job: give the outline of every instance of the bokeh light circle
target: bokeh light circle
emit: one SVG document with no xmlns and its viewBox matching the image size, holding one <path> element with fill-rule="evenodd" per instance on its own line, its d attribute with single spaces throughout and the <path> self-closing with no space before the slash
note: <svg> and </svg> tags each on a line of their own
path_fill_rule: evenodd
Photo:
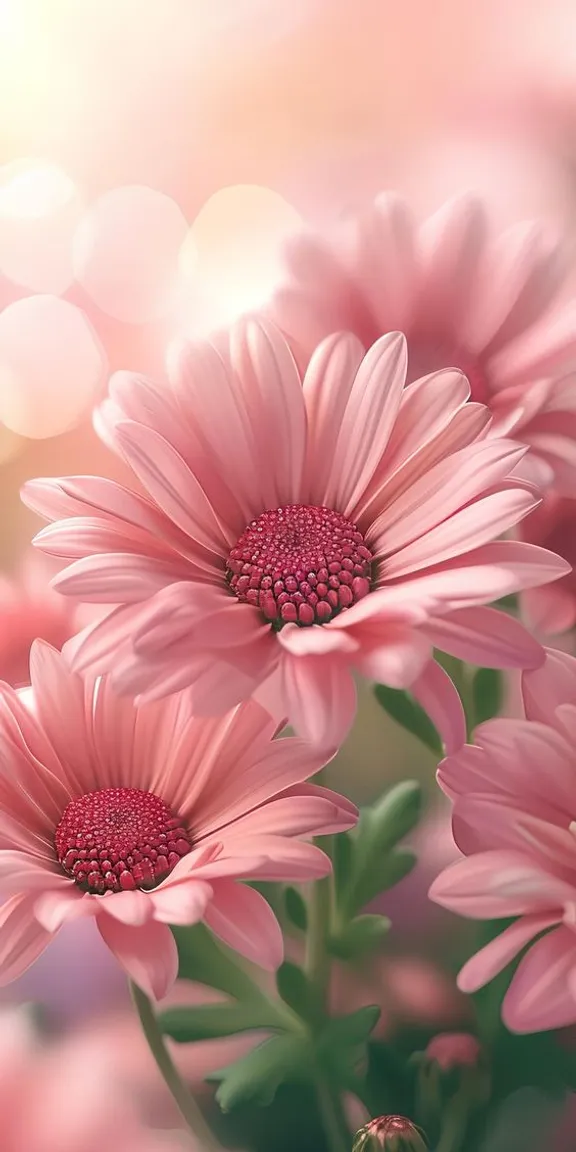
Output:
<svg viewBox="0 0 576 1152">
<path fill-rule="evenodd" d="M 74 278 L 72 252 L 74 235 L 82 212 L 80 195 L 72 179 L 56 166 L 27 158 L 13 161 L 0 168 L 0 270 L 10 281 L 36 292 L 60 295 L 67 290 Z"/>
<path fill-rule="evenodd" d="M 12 303 L 0 313 L 0 421 L 11 431 L 28 438 L 41 439 L 57 435 L 75 426 L 87 415 L 103 389 L 107 372 L 106 355 L 88 319 L 80 309 L 56 296 L 36 295 Z"/>
<path fill-rule="evenodd" d="M 74 241 L 74 266 L 76 277 L 100 309 L 109 315 L 124 322 L 143 323 L 160 319 L 174 307 L 178 289 L 178 255 L 187 232 L 188 224 L 178 205 L 167 195 L 146 186 L 130 185 L 111 190 L 95 202 L 79 224 Z"/>
<path fill-rule="evenodd" d="M 302 227 L 302 220 L 295 208 L 277 192 L 264 186 L 246 184 L 225 187 L 214 193 L 201 209 L 189 231 L 180 253 L 180 268 L 189 293 L 185 324 L 187 335 L 199 335 L 227 324 L 243 313 L 262 306 L 269 298 L 282 277 L 282 254 L 285 241 Z"/>
</svg>

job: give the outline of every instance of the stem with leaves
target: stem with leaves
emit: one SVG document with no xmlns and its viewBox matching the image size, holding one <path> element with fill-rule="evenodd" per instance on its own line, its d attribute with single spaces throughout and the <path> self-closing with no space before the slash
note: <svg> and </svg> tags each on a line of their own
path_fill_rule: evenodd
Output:
<svg viewBox="0 0 576 1152">
<path fill-rule="evenodd" d="M 139 1017 L 143 1032 L 160 1073 L 189 1129 L 196 1138 L 204 1152 L 220 1152 L 220 1148 L 194 1099 L 183 1082 L 166 1047 L 151 1001 L 137 985 L 131 982 L 130 986 L 134 1004 Z"/>
</svg>

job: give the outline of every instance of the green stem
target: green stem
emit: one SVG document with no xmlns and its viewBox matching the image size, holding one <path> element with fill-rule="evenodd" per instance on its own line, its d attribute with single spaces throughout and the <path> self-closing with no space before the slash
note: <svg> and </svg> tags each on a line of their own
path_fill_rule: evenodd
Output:
<svg viewBox="0 0 576 1152">
<path fill-rule="evenodd" d="M 341 1101 L 337 1092 L 333 1091 L 324 1079 L 319 1078 L 316 1084 L 317 1097 L 322 1123 L 330 1152 L 350 1152 L 351 1140 Z"/>
<path fill-rule="evenodd" d="M 155 1014 L 149 999 L 136 984 L 131 981 L 130 986 L 133 1001 L 140 1020 L 143 1032 L 160 1073 L 189 1129 L 198 1140 L 203 1152 L 219 1152 L 220 1148 L 195 1101 L 184 1084 L 167 1049 Z"/>
<path fill-rule="evenodd" d="M 330 931 L 332 896 L 332 875 L 316 882 L 313 886 L 308 913 L 308 926 L 306 960 L 306 969 L 310 982 L 316 993 L 321 1009 L 325 1011 L 328 992 L 328 983 L 330 971 L 330 960 L 327 949 L 327 939 Z"/>
<path fill-rule="evenodd" d="M 327 947 L 331 926 L 333 894 L 333 878 L 331 874 L 313 885 L 308 911 L 308 926 L 306 948 L 306 970 L 310 984 L 315 993 L 321 1018 L 326 1014 L 329 991 L 330 967 L 330 958 Z M 316 1081 L 317 1098 L 322 1122 L 330 1152 L 349 1152 L 351 1141 L 350 1135 L 339 1093 L 319 1074 Z"/>
<path fill-rule="evenodd" d="M 461 1152 L 468 1125 L 469 1117 L 469 1105 L 465 1095 L 457 1094 L 452 1100 L 446 1111 L 443 1119 L 440 1140 L 437 1147 L 437 1152 Z"/>
</svg>

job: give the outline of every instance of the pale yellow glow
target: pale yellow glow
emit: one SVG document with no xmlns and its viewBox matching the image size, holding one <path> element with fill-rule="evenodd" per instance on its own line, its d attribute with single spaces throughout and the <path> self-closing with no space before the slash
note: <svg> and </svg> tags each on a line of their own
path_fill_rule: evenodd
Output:
<svg viewBox="0 0 576 1152">
<path fill-rule="evenodd" d="M 189 303 L 184 325 L 187 334 L 198 335 L 228 323 L 241 314 L 261 306 L 267 301 L 282 277 L 282 252 L 286 240 L 300 229 L 302 222 L 298 212 L 280 194 L 269 188 L 257 185 L 234 185 L 219 190 L 205 204 L 192 225 L 180 252 L 180 263 L 183 279 L 189 291 Z"/>
<path fill-rule="evenodd" d="M 35 160 L 23 159 L 4 165 L 0 170 L 0 215 L 17 218 L 36 218 L 52 214 L 62 208 L 76 196 L 76 188 L 69 176 L 54 165 L 44 165 Z"/>
</svg>

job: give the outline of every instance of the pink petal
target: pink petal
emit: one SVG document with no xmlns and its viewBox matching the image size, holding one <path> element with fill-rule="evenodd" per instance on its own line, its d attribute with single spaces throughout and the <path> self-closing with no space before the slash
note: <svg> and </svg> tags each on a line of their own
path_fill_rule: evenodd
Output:
<svg viewBox="0 0 576 1152">
<path fill-rule="evenodd" d="M 237 882 L 220 880 L 214 883 L 214 897 L 206 909 L 205 922 L 212 931 L 230 947 L 259 966 L 274 971 L 282 964 L 284 949 L 282 934 L 279 924 L 270 906 L 259 892 Z"/>
<path fill-rule="evenodd" d="M 466 741 L 466 720 L 460 696 L 447 673 L 435 660 L 429 660 L 421 674 L 410 684 L 410 691 L 432 721 L 440 735 L 447 755 L 457 752 Z"/>
<path fill-rule="evenodd" d="M 494 793 L 490 794 L 465 796 L 457 804 L 453 819 L 454 838 L 460 847 L 467 852 L 477 851 L 488 842 L 492 848 L 527 853 L 541 866 L 555 871 L 562 870 L 562 874 L 573 875 L 575 863 L 574 839 L 567 824 L 562 826 L 552 821 L 544 803 L 532 812 L 518 796 Z"/>
<path fill-rule="evenodd" d="M 491 369 L 497 379 L 508 386 L 533 381 L 541 377 L 558 375 L 562 370 L 571 366 L 576 349 L 576 311 L 572 301 L 564 309 L 547 318 L 545 322 L 537 326 L 514 345 L 505 349 L 491 362 Z"/>
<path fill-rule="evenodd" d="M 294 656 L 284 651 L 281 666 L 282 681 L 287 713 L 291 724 L 302 737 L 317 747 L 334 750 L 343 742 L 351 727 L 356 709 L 356 691 L 349 667 L 340 656 Z"/>
<path fill-rule="evenodd" d="M 502 1018 L 507 1027 L 513 1032 L 526 1033 L 563 1027 L 576 1022 L 576 999 L 573 991 L 576 987 L 576 946 L 573 932 L 564 926 L 560 926 L 536 941 L 522 959 L 502 1004 Z"/>
<path fill-rule="evenodd" d="M 493 493 L 462 509 L 406 547 L 385 558 L 382 567 L 382 579 L 395 579 L 408 576 L 429 566 L 436 565 L 482 546 L 509 529 L 538 505 L 539 499 L 530 492 L 513 489 Z M 386 548 L 386 531 L 373 542 L 378 554 Z"/>
<path fill-rule="evenodd" d="M 574 898 L 576 889 L 535 864 L 529 855 L 517 851 L 495 850 L 477 853 L 450 866 L 432 883 L 429 895 L 432 900 L 461 915 L 476 919 L 500 918 L 561 909 L 566 901 Z"/>
<path fill-rule="evenodd" d="M 27 482 L 22 491 L 22 497 L 27 506 L 47 520 L 56 520 L 73 517 L 102 517 L 110 524 L 112 531 L 116 521 L 120 520 L 130 529 L 136 528 L 147 536 L 162 540 L 170 525 L 161 511 L 145 498 L 112 480 L 92 476 L 86 477 L 77 476 L 73 477 L 35 479 Z"/>
<path fill-rule="evenodd" d="M 388 685 L 394 688 L 410 688 L 416 679 L 421 675 L 431 656 L 431 646 L 428 637 L 414 628 L 386 621 L 385 627 L 378 629 L 378 620 L 374 619 L 375 627 L 372 640 L 368 637 L 358 653 L 352 656 L 354 665 L 367 679 Z"/>
<path fill-rule="evenodd" d="M 421 254 L 421 293 L 426 302 L 427 320 L 432 324 L 444 321 L 447 314 L 454 329 L 465 317 L 477 285 L 478 272 L 488 234 L 487 215 L 481 202 L 470 195 L 463 195 L 450 200 L 437 212 L 426 220 L 419 232 L 419 246 Z"/>
<path fill-rule="evenodd" d="M 522 690 L 526 715 L 529 720 L 540 720 L 544 723 L 554 724 L 554 711 L 560 704 L 573 701 L 576 697 L 576 659 L 567 653 L 553 649 L 546 649 L 546 659 L 541 667 L 524 672 L 522 679 Z"/>
<path fill-rule="evenodd" d="M 349 392 L 346 407 L 339 423 L 334 425 L 334 443 L 331 458 L 331 473 L 326 488 L 326 503 L 341 510 L 345 516 L 350 516 L 364 493 L 385 451 L 397 414 L 405 381 L 407 356 L 405 339 L 400 333 L 393 333 L 382 337 L 372 346 L 364 358 Z"/>
<path fill-rule="evenodd" d="M 364 531 L 381 515 L 382 509 L 391 508 L 396 500 L 406 495 L 414 485 L 431 472 L 433 468 L 449 456 L 486 437 L 491 421 L 490 411 L 484 406 L 470 402 L 456 407 L 456 412 L 448 411 L 448 420 L 439 422 L 437 429 L 432 422 L 427 433 L 423 432 L 418 442 L 414 443 L 408 432 L 408 418 L 413 410 L 407 411 L 403 421 L 403 407 L 407 404 L 406 397 L 420 382 L 409 385 L 405 390 L 395 430 L 400 440 L 391 437 L 389 448 L 364 497 L 355 511 L 353 517 Z M 449 384 L 453 376 L 449 371 L 438 374 L 438 386 Z M 408 450 L 403 449 L 402 439 L 408 435 Z M 427 392 L 421 398 L 427 398 Z"/>
<path fill-rule="evenodd" d="M 168 371 L 180 413 L 180 431 L 177 437 L 169 436 L 170 441 L 193 470 L 212 503 L 229 507 L 231 522 L 237 518 L 245 525 L 251 520 L 261 501 L 268 507 L 274 505 L 275 491 L 266 474 L 254 474 L 253 461 L 258 458 L 257 437 L 252 411 L 246 404 L 237 379 L 217 348 L 205 341 L 175 345 L 169 352 Z M 162 427 L 161 420 L 151 426 Z"/>
<path fill-rule="evenodd" d="M 484 353 L 492 355 L 530 327 L 546 309 L 557 292 L 563 272 L 563 263 L 559 247 L 551 243 L 536 223 L 518 223 L 497 239 L 483 273 L 482 281 L 477 285 L 477 306 L 470 320 L 470 335 L 474 347 L 483 349 Z"/>
<path fill-rule="evenodd" d="M 65 644 L 62 651 L 72 670 L 81 673 L 89 671 L 95 673 L 109 672 L 113 668 L 118 670 L 124 657 L 130 653 L 131 637 L 146 606 L 146 602 L 143 604 L 121 605 L 111 610 L 105 617 L 90 624 Z"/>
<path fill-rule="evenodd" d="M 374 334 L 367 333 L 368 342 L 372 343 L 376 335 L 386 331 L 399 330 L 406 331 L 413 312 L 416 274 L 415 227 L 408 204 L 396 193 L 386 192 L 377 197 L 373 206 L 364 213 L 358 221 L 358 233 L 355 263 L 362 271 L 357 291 L 362 293 L 373 317 Z M 349 314 L 342 325 L 356 331 Z"/>
<path fill-rule="evenodd" d="M 544 650 L 535 638 L 517 621 L 500 610 L 483 607 L 458 609 L 443 617 L 438 617 L 424 628 L 426 635 L 434 646 L 463 660 L 477 665 L 498 668 L 533 668 L 543 664 Z"/>
<path fill-rule="evenodd" d="M 389 556 L 420 538 L 424 534 L 450 520 L 460 510 L 510 474 L 525 453 L 525 449 L 512 441 L 500 440 L 479 441 L 444 458 L 430 468 L 393 502 L 386 502 L 382 511 L 371 528 L 367 538 Z M 474 518 L 468 509 L 472 530 Z"/>
<path fill-rule="evenodd" d="M 237 538 L 236 529 L 221 523 L 194 475 L 172 446 L 155 430 L 134 422 L 124 421 L 117 426 L 117 437 L 126 458 L 138 478 L 168 518 L 197 545 L 194 555 L 197 560 L 203 560 L 207 569 L 227 554 Z"/>
<path fill-rule="evenodd" d="M 227 730 L 227 746 L 218 761 L 200 766 L 201 778 L 191 792 L 185 803 L 190 807 L 192 820 L 201 835 L 213 835 L 225 827 L 230 832 L 235 822 L 254 809 L 265 811 L 259 807 L 287 788 L 298 784 L 319 771 L 328 757 L 304 741 L 293 737 L 273 741 L 263 747 L 256 745 L 244 756 L 236 749 L 233 730 Z"/>
<path fill-rule="evenodd" d="M 522 917 L 510 926 L 472 957 L 459 972 L 457 983 L 461 991 L 468 993 L 474 992 L 498 975 L 535 936 L 558 923 L 558 917 L 539 913 Z"/>
<path fill-rule="evenodd" d="M 443 369 L 420 378 L 412 383 L 404 390 L 397 419 L 389 441 L 383 465 L 388 476 L 392 475 L 398 467 L 447 428 L 455 414 L 461 409 L 470 396 L 470 386 L 462 372 L 454 369 Z"/>
<path fill-rule="evenodd" d="M 245 836 L 249 839 L 257 835 L 297 836 L 302 835 L 326 835 L 350 829 L 357 823 L 358 811 L 355 805 L 336 793 L 319 786 L 300 784 L 293 787 L 237 819 L 229 829 L 230 837 Z"/>
<path fill-rule="evenodd" d="M 354 380 L 363 358 L 364 350 L 359 340 L 350 333 L 338 333 L 323 340 L 313 352 L 303 380 L 303 390 L 308 422 L 308 450 L 304 483 L 305 498 L 321 506 L 329 502 L 329 488 L 338 434 L 351 393 Z"/>
<path fill-rule="evenodd" d="M 136 603 L 149 598 L 169 584 L 190 574 L 190 568 L 182 561 L 163 560 L 148 556 L 124 552 L 85 556 L 73 562 L 53 580 L 52 586 L 65 595 L 74 596 L 87 602 L 122 604 Z"/>
<path fill-rule="evenodd" d="M 550 587 L 530 589 L 523 593 L 521 600 L 521 612 L 530 628 L 537 632 L 550 635 L 563 633 L 573 628 L 576 623 L 576 597 L 568 588 L 561 585 L 554 585 Z"/>
<path fill-rule="evenodd" d="M 168 924 L 189 925 L 195 924 L 202 919 L 207 905 L 213 894 L 213 890 L 209 883 L 195 879 L 186 879 L 177 883 L 171 882 L 170 876 L 166 883 L 153 891 L 150 898 L 154 908 L 154 917 L 157 921 Z"/>
<path fill-rule="evenodd" d="M 147 995 L 159 1000 L 166 996 L 176 980 L 178 971 L 178 955 L 173 935 L 167 926 L 151 919 L 145 924 L 137 927 L 124 924 L 102 912 L 97 918 L 97 925 L 104 940 L 128 975 Z"/>
<path fill-rule="evenodd" d="M 53 933 L 47 931 L 38 924 L 33 915 L 34 896 L 15 895 L 8 900 L 0 907 L 0 984 L 4 986 L 22 975 L 42 953 L 53 938 Z"/>
<path fill-rule="evenodd" d="M 136 652 L 153 657 L 172 647 L 176 641 L 185 638 L 199 648 L 228 648 L 238 646 L 248 646 L 261 634 L 269 636 L 270 630 L 258 609 L 242 603 L 228 593 L 224 580 L 221 585 L 201 584 L 189 581 L 173 583 L 158 592 L 142 617 L 142 621 L 132 637 Z"/>
<path fill-rule="evenodd" d="M 101 898 L 99 906 L 104 910 L 106 915 L 123 924 L 135 927 L 145 924 L 151 917 L 153 913 L 152 902 L 148 893 L 137 890 L 133 891 L 119 892 Z"/>
<path fill-rule="evenodd" d="M 481 566 L 486 570 L 491 565 L 496 570 L 509 573 L 510 581 L 514 581 L 515 589 L 519 590 L 556 581 L 567 573 L 566 561 L 549 550 L 530 544 L 511 540 L 499 540 L 484 545 L 442 565 L 441 571 L 461 570 L 469 567 L 472 571 L 476 565 Z"/>
<path fill-rule="evenodd" d="M 240 875 L 244 878 L 257 878 L 262 880 L 303 882 L 324 877 L 331 872 L 331 862 L 327 855 L 317 846 L 281 835 L 259 834 L 253 838 L 252 842 L 247 842 L 242 835 L 235 837 L 233 827 L 227 837 L 228 848 L 234 852 L 235 865 L 244 855 L 245 865 Z M 207 865 L 201 874 L 210 877 L 211 870 L 216 867 L 217 861 L 215 865 Z M 259 859 L 254 858 L 257 850 Z"/>
<path fill-rule="evenodd" d="M 291 623 L 285 625 L 278 634 L 277 641 L 281 646 L 294 656 L 319 656 L 339 653 L 348 654 L 356 652 L 359 647 L 358 641 L 341 628 L 330 627 L 331 622 L 327 625 L 314 625 L 310 627 L 303 628 Z"/>
<path fill-rule="evenodd" d="M 37 921 L 47 932 L 55 933 L 66 923 L 83 917 L 96 915 L 98 907 L 98 898 L 83 892 L 71 881 L 70 888 L 44 892 L 34 901 L 34 915 Z"/>
<path fill-rule="evenodd" d="M 233 327 L 230 336 L 230 356 L 232 367 L 238 375 L 236 386 L 251 420 L 259 475 L 266 478 L 266 502 L 253 510 L 254 515 L 268 507 L 280 506 L 299 501 L 306 454 L 307 422 L 301 382 L 294 359 L 287 343 L 275 326 L 261 319 L 248 317 Z"/>
</svg>

